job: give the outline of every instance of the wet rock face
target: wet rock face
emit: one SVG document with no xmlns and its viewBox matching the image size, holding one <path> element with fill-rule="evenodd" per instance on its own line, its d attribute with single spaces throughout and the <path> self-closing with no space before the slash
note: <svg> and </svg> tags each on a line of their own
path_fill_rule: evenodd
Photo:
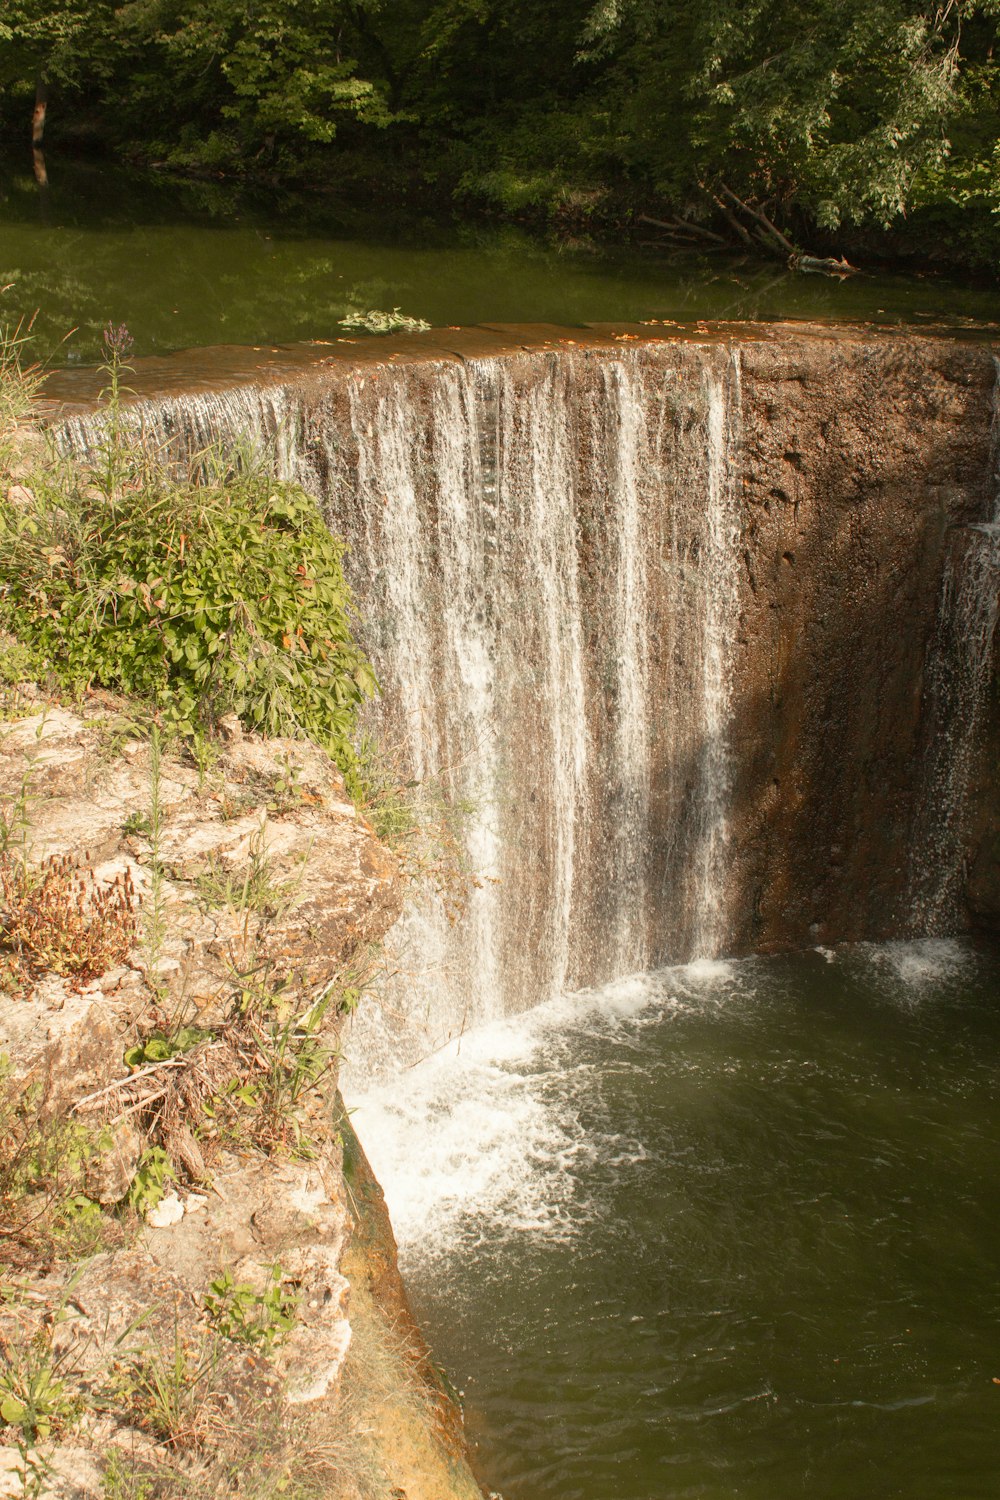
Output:
<svg viewBox="0 0 1000 1500">
<path fill-rule="evenodd" d="M 972 928 L 1000 937 L 1000 637 L 993 642 L 993 690 L 986 707 L 982 739 L 971 791 L 971 820 L 973 834 L 965 894 Z"/>
<path fill-rule="evenodd" d="M 939 596 L 947 528 L 986 518 L 990 507 L 990 429 L 994 370 L 986 350 L 888 337 L 867 345 L 853 340 L 748 348 L 744 357 L 743 540 L 745 549 L 735 741 L 738 788 L 734 829 L 737 941 L 740 948 L 906 934 L 910 930 L 908 857 L 921 791 L 924 669 Z"/>
<path fill-rule="evenodd" d="M 980 841 L 970 868 L 967 891 L 968 904 L 974 925 L 984 930 L 1000 937 L 1000 822 Z"/>
</svg>

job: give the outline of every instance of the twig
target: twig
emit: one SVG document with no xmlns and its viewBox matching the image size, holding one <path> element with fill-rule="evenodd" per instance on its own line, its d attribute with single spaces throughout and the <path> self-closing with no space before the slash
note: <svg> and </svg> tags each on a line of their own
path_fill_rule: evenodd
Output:
<svg viewBox="0 0 1000 1500">
<path fill-rule="evenodd" d="M 84 1106 L 110 1094 L 136 1084 L 143 1078 L 147 1078 L 164 1069 L 183 1067 L 187 1060 L 186 1054 L 179 1054 L 175 1056 L 144 1067 L 140 1074 L 133 1074 L 118 1080 L 108 1086 L 83 1097 L 74 1104 L 72 1113 L 81 1110 Z"/>
<path fill-rule="evenodd" d="M 115 1116 L 115 1120 L 122 1120 L 135 1113 L 148 1108 L 154 1103 L 166 1096 L 170 1090 L 165 1087 L 150 1095 L 141 1098 L 121 1111 Z"/>
</svg>

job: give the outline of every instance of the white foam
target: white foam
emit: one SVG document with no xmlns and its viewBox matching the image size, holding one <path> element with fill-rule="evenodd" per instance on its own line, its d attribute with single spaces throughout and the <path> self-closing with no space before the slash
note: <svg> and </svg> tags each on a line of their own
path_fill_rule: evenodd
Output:
<svg viewBox="0 0 1000 1500">
<path fill-rule="evenodd" d="M 697 958 L 674 972 L 693 984 L 713 986 L 720 983 L 728 983 L 733 981 L 736 975 L 736 970 L 733 963 L 718 959 L 704 958 Z"/>
<path fill-rule="evenodd" d="M 721 991 L 734 992 L 735 965 L 705 960 L 682 968 L 629 976 L 603 987 L 565 995 L 525 1013 L 469 1031 L 392 1082 L 349 1098 L 359 1135 L 383 1189 L 404 1262 L 449 1254 L 457 1245 L 527 1234 L 568 1241 L 588 1220 L 587 1204 L 574 1198 L 581 1160 L 599 1159 L 613 1166 L 645 1158 L 642 1141 L 580 1127 L 578 1102 L 600 1090 L 592 1065 L 580 1057 L 580 1031 L 629 1034 L 661 1022 L 664 1014 L 685 1014 L 717 1002 Z"/>
<path fill-rule="evenodd" d="M 864 946 L 873 964 L 900 981 L 907 990 L 918 991 L 938 986 L 944 981 L 960 978 L 976 963 L 975 951 L 959 939 L 928 938 L 919 940 Z"/>
<path fill-rule="evenodd" d="M 578 1146 L 555 1111 L 539 1098 L 531 1077 L 510 1066 L 514 1049 L 489 1059 L 482 1038 L 469 1039 L 461 1059 L 441 1056 L 411 1071 L 404 1082 L 375 1091 L 357 1102 L 355 1121 L 371 1163 L 383 1187 L 400 1250 L 434 1253 L 465 1239 L 475 1239 L 501 1223 L 505 1234 L 532 1232 L 559 1234 L 565 1205 L 545 1190 L 551 1173 L 538 1170 L 542 1163 L 568 1165 Z"/>
</svg>

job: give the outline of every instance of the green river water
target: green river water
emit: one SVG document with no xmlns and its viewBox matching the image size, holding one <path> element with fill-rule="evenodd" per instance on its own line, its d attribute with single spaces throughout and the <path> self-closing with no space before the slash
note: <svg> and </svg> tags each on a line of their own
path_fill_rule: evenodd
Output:
<svg viewBox="0 0 1000 1500">
<path fill-rule="evenodd" d="M 103 325 L 127 323 L 140 355 L 220 343 L 257 344 L 342 336 L 338 320 L 349 313 L 398 307 L 437 326 L 489 322 L 552 322 L 574 326 L 596 321 L 792 318 L 966 323 L 996 317 L 996 291 L 963 288 L 937 278 L 859 276 L 844 281 L 789 272 L 777 264 L 716 255 L 668 254 L 635 246 L 616 252 L 583 242 L 544 243 L 514 228 L 444 225 L 387 211 L 378 217 L 323 200 L 257 195 L 218 183 L 183 183 L 80 162 L 49 160 L 49 187 L 40 190 L 26 160 L 0 162 L 0 286 L 9 286 L 0 303 L 6 323 L 37 313 L 35 352 L 53 363 L 97 361 Z"/>
<path fill-rule="evenodd" d="M 436 1354 L 464 1392 L 469 1432 L 486 1482 L 512 1500 L 992 1500 L 1000 1493 L 1000 1089 L 1000 960 L 967 943 L 936 942 L 850 948 L 661 971 L 570 998 L 466 1036 L 459 1055 L 429 1060 L 391 1089 L 359 1099 L 355 1123 L 387 1194 L 415 1307 Z"/>
</svg>

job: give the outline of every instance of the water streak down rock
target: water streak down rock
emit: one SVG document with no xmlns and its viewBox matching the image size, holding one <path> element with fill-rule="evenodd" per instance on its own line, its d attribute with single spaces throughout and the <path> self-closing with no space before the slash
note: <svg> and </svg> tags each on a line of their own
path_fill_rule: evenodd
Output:
<svg viewBox="0 0 1000 1500">
<path fill-rule="evenodd" d="M 924 785 L 914 842 L 910 877 L 913 931 L 934 935 L 951 932 L 962 922 L 966 903 L 982 925 L 995 928 L 1000 922 L 1000 795 L 995 762 L 1000 744 L 1000 718 L 997 713 L 997 625 L 1000 614 L 1000 361 L 995 361 L 997 377 L 994 389 L 992 471 L 994 498 L 991 518 L 985 523 L 954 529 L 947 545 L 936 626 L 929 651 L 925 705 Z M 970 849 L 976 851 L 970 878 L 966 863 Z"/>
<path fill-rule="evenodd" d="M 667 338 L 599 331 L 585 338 L 540 330 L 428 339 L 312 361 L 207 391 L 145 396 L 141 417 L 155 439 L 192 450 L 208 438 L 273 440 L 280 469 L 320 495 L 332 525 L 352 542 L 349 569 L 383 691 L 380 732 L 405 746 L 412 772 L 464 808 L 467 857 L 482 881 L 454 926 L 431 895 L 418 898 L 395 931 L 386 1005 L 363 1026 L 367 1055 L 415 1055 L 469 1025 L 654 962 L 838 939 L 900 935 L 912 926 L 908 850 L 919 812 L 927 650 L 934 628 L 948 529 L 990 517 L 992 357 L 980 344 L 869 331 L 782 326 Z M 61 430 L 77 448 L 92 440 L 92 418 L 69 418 Z"/>
</svg>

